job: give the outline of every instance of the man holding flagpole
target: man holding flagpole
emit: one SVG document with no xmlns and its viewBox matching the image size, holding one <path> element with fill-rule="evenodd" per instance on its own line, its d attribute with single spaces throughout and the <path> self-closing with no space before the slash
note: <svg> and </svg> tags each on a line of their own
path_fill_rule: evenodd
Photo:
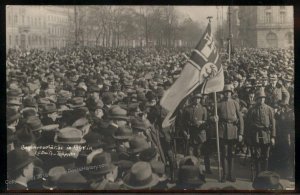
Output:
<svg viewBox="0 0 300 195">
<path fill-rule="evenodd" d="M 179 77 L 171 87 L 166 91 L 164 95 L 161 99 L 160 104 L 168 113 L 164 120 L 162 124 L 162 128 L 166 128 L 170 127 L 176 118 L 176 114 L 180 104 L 184 101 L 186 97 L 192 93 L 196 88 L 201 87 L 201 91 L 206 94 L 214 92 L 215 93 L 223 90 L 224 86 L 224 76 L 223 69 L 217 48 L 216 48 L 214 39 L 212 34 L 211 27 L 211 21 L 210 21 L 212 17 L 208 17 L 209 21 L 207 28 L 199 42 L 196 47 L 193 51 L 191 56 L 184 67 Z M 220 166 L 220 160 L 218 132 L 218 121 L 216 121 L 217 142 L 219 170 L 219 180 L 221 179 Z M 215 106 L 215 119 L 217 117 L 217 111 Z M 215 99 L 215 104 L 216 106 L 216 97 Z"/>
<path fill-rule="evenodd" d="M 218 104 L 219 117 L 215 118 L 219 121 L 220 132 L 219 130 L 220 146 L 221 155 L 222 175 L 221 182 L 226 182 L 226 180 L 231 182 L 235 182 L 236 180 L 234 172 L 234 149 L 237 139 L 240 143 L 242 141 L 244 129 L 244 123 L 243 118 L 240 112 L 240 107 L 238 102 L 231 98 L 233 90 L 231 85 L 225 85 L 223 92 L 224 96 L 223 100 Z"/>
</svg>

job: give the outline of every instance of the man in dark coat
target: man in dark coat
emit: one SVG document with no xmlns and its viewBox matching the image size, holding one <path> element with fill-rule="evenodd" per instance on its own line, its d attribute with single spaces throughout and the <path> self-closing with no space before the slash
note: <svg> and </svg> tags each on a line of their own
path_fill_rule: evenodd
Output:
<svg viewBox="0 0 300 195">
<path fill-rule="evenodd" d="M 283 84 L 278 83 L 278 80 L 277 75 L 273 74 L 274 75 L 270 75 L 270 85 L 269 85 L 265 87 L 266 99 L 266 104 L 274 108 L 274 107 L 277 102 L 278 105 L 281 101 L 288 104 L 289 103 L 290 95 L 286 88 L 282 85 Z"/>
<path fill-rule="evenodd" d="M 33 173 L 34 167 L 33 160 L 34 162 L 34 157 L 30 156 L 25 150 L 20 149 L 16 149 L 8 153 L 7 159 L 8 171 L 8 178 L 7 182 L 8 186 L 7 185 L 8 190 L 28 190 L 28 186 L 27 185 L 29 181 L 33 179 Z"/>
</svg>

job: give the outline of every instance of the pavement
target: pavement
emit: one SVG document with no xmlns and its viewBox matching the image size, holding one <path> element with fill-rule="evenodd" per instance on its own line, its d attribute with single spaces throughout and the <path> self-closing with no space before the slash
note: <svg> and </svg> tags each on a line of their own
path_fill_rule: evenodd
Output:
<svg viewBox="0 0 300 195">
<path fill-rule="evenodd" d="M 234 187 L 235 189 L 244 190 L 255 190 L 252 188 L 251 173 L 250 164 L 250 160 L 248 157 L 246 161 L 244 161 L 245 156 L 237 156 L 235 160 L 235 166 L 236 182 L 231 182 L 227 181 L 223 183 L 218 182 L 218 166 L 217 155 L 215 155 L 211 157 L 211 169 L 213 174 L 210 174 L 206 175 L 206 182 L 202 187 L 201 185 L 201 189 L 207 190 L 212 189 L 221 189 L 225 187 Z M 284 187 L 284 189 L 289 190 L 294 190 L 295 188 L 295 183 L 294 179 L 290 180 L 286 178 L 280 178 L 280 182 Z M 287 177 L 287 174 L 285 170 L 277 170 L 274 172 L 276 172 L 282 177 L 283 176 Z M 244 166 L 243 162 L 245 162 Z"/>
</svg>

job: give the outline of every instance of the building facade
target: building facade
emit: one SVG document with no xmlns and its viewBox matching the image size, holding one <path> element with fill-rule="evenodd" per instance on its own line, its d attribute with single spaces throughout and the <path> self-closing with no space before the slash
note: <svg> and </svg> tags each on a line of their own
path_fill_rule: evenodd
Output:
<svg viewBox="0 0 300 195">
<path fill-rule="evenodd" d="M 12 5 L 6 7 L 6 51 L 10 48 L 29 49 L 35 48 L 42 49 L 59 48 L 64 47 L 67 43 L 69 20 L 68 13 L 68 8 L 61 6 L 10 6 Z"/>
<path fill-rule="evenodd" d="M 245 47 L 270 48 L 294 48 L 294 27 L 293 10 L 293 6 L 239 6 L 238 11 L 238 24 L 233 24 L 239 26 L 239 33 L 237 38 L 240 42 L 240 46 Z"/>
</svg>

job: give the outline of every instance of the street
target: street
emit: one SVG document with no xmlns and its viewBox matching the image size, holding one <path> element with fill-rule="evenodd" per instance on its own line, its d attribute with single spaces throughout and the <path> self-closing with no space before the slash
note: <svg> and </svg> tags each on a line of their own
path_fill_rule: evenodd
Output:
<svg viewBox="0 0 300 195">
<path fill-rule="evenodd" d="M 200 188 L 205 190 L 212 189 L 216 188 L 221 189 L 225 187 L 231 186 L 237 189 L 244 190 L 253 190 L 252 185 L 251 179 L 250 163 L 249 165 L 250 160 L 251 159 L 247 158 L 246 165 L 241 165 L 241 163 L 244 159 L 244 157 L 237 157 L 235 161 L 235 166 L 236 182 L 230 182 L 222 183 L 218 182 L 218 168 L 217 155 L 214 155 L 211 159 L 211 169 L 213 173 L 214 174 L 208 175 L 206 175 L 206 183 Z M 295 182 L 290 181 L 286 179 L 281 178 L 280 182 L 284 187 L 287 190 L 294 190 L 295 184 Z M 282 173 L 278 172 L 281 177 Z"/>
</svg>

